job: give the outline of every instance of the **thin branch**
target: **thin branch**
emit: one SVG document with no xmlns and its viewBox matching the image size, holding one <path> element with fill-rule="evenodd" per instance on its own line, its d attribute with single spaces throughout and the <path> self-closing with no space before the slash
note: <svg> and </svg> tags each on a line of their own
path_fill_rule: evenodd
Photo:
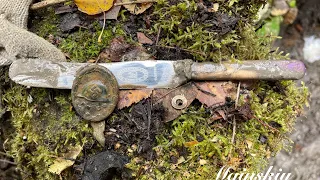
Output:
<svg viewBox="0 0 320 180">
<path fill-rule="evenodd" d="M 1 162 L 7 163 L 13 165 L 17 165 L 17 163 L 10 161 L 2 159 L 0 159 L 0 163 Z"/>
<path fill-rule="evenodd" d="M 67 2 L 71 0 L 44 0 L 46 1 L 42 1 L 34 4 L 30 7 L 31 10 L 35 10 L 47 7 L 48 6 L 54 5 L 57 4 Z"/>
<path fill-rule="evenodd" d="M 11 158 L 13 157 L 4 152 L 0 151 L 0 155 L 3 155 Z"/>
<path fill-rule="evenodd" d="M 157 34 L 156 45 L 157 46 L 158 45 L 160 34 L 161 34 L 161 30 L 162 30 L 160 26 Z"/>
<path fill-rule="evenodd" d="M 262 124 L 263 126 L 272 130 L 272 131 L 281 132 L 279 130 L 271 126 L 265 122 L 261 120 L 255 116 L 253 116 L 254 118 L 258 120 L 258 122 Z"/>
<path fill-rule="evenodd" d="M 204 56 L 205 56 L 205 53 L 197 51 L 190 50 L 178 47 L 167 46 L 163 46 L 157 45 L 156 47 L 164 48 L 177 50 L 181 51 L 185 51 L 185 52 L 198 54 Z"/>
<path fill-rule="evenodd" d="M 231 143 L 234 144 L 235 137 L 236 133 L 236 124 L 235 115 L 233 118 L 233 131 Z"/>
<path fill-rule="evenodd" d="M 241 81 L 240 83 L 239 81 L 238 85 L 237 94 L 235 102 L 235 108 L 237 108 L 239 100 L 240 92 Z"/>
<path fill-rule="evenodd" d="M 135 1 L 127 2 L 115 3 L 114 6 L 129 5 L 133 4 L 148 3 L 157 2 L 157 0 L 137 0 Z"/>
</svg>

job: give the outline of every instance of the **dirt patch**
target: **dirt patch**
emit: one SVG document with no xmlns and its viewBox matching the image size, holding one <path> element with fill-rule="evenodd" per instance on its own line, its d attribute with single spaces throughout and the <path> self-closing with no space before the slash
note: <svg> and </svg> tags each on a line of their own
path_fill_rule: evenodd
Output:
<svg viewBox="0 0 320 180">
<path fill-rule="evenodd" d="M 157 157 L 152 149 L 156 143 L 155 140 L 156 135 L 162 133 L 164 125 L 162 118 L 164 111 L 163 107 L 159 105 L 152 106 L 151 99 L 146 99 L 133 106 L 129 112 L 122 111 L 116 112 L 118 116 L 114 118 L 106 124 L 106 133 L 105 133 L 107 149 L 113 149 L 119 152 L 126 153 L 130 152 L 143 157 L 148 160 L 152 160 Z"/>
</svg>

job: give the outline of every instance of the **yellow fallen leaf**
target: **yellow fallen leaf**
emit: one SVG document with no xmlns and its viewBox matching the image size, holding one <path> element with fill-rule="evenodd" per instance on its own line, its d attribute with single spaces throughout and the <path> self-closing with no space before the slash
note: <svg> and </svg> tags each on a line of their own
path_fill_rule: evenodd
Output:
<svg viewBox="0 0 320 180">
<path fill-rule="evenodd" d="M 131 3 L 133 4 L 128 4 L 124 5 L 125 8 L 130 11 L 130 13 L 137 15 L 142 13 L 146 11 L 146 10 L 152 6 L 152 3 Z M 123 3 L 127 3 L 134 2 L 134 0 L 122 0 Z"/>
<path fill-rule="evenodd" d="M 74 0 L 75 4 L 77 5 L 79 10 L 89 15 L 94 15 L 99 14 L 105 11 L 108 11 L 113 5 L 114 0 Z"/>
<path fill-rule="evenodd" d="M 76 159 L 78 155 L 79 155 L 82 150 L 82 146 L 79 145 L 71 148 L 70 148 L 69 152 L 63 155 L 63 157 L 60 157 L 53 161 L 55 162 L 49 167 L 48 171 L 52 173 L 59 174 L 57 175 L 61 174 L 62 171 L 71 166 L 74 164 L 74 161 L 67 159 Z"/>
</svg>

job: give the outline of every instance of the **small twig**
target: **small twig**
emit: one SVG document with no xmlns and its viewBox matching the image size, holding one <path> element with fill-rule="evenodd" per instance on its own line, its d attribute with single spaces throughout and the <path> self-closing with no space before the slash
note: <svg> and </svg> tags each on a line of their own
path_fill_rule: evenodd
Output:
<svg viewBox="0 0 320 180">
<path fill-rule="evenodd" d="M 156 45 L 156 47 L 160 47 L 169 49 L 180 50 L 190 53 L 193 53 L 198 54 L 204 56 L 205 56 L 205 53 L 204 53 L 197 51 L 190 50 L 177 47 L 168 46 L 164 46 Z"/>
<path fill-rule="evenodd" d="M 0 151 L 0 155 L 3 155 L 11 158 L 13 157 L 4 152 Z"/>
<path fill-rule="evenodd" d="M 0 159 L 0 163 L 1 162 L 7 163 L 13 165 L 17 165 L 17 163 L 10 161 L 2 159 Z"/>
<path fill-rule="evenodd" d="M 279 132 L 279 130 L 275 128 L 264 122 L 255 116 L 253 116 L 254 118 L 258 120 L 258 122 L 259 122 L 264 126 L 268 128 L 269 128 L 274 131 Z"/>
<path fill-rule="evenodd" d="M 240 83 L 239 81 L 238 85 L 237 94 L 235 102 L 235 108 L 237 108 L 239 100 L 240 92 L 241 81 Z"/>
<path fill-rule="evenodd" d="M 115 3 L 114 6 L 129 5 L 133 4 L 148 3 L 157 2 L 157 0 L 137 0 L 135 1 L 127 2 Z"/>
<path fill-rule="evenodd" d="M 157 34 L 156 45 L 157 46 L 158 45 L 160 34 L 161 34 L 161 30 L 162 30 L 160 26 Z"/>
<path fill-rule="evenodd" d="M 231 143 L 234 144 L 235 137 L 236 133 L 236 123 L 235 116 L 233 116 L 233 131 Z"/>
<path fill-rule="evenodd" d="M 148 115 L 148 118 L 147 116 L 148 120 L 148 127 L 147 136 L 147 140 L 151 140 L 150 135 L 151 122 L 152 110 L 152 100 L 151 103 L 148 99 L 148 104 L 147 109 L 148 113 L 147 111 Z"/>
<path fill-rule="evenodd" d="M 35 10 L 47 7 L 48 6 L 54 5 L 56 4 L 63 3 L 71 0 L 44 0 L 46 1 L 42 1 L 34 4 L 30 7 L 31 10 Z"/>
</svg>

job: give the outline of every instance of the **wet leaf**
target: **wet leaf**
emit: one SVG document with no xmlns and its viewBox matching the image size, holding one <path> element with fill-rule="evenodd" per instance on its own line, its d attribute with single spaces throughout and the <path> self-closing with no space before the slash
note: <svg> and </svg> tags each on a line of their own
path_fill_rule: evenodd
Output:
<svg viewBox="0 0 320 180">
<path fill-rule="evenodd" d="M 137 34 L 138 42 L 142 44 L 148 44 L 152 45 L 153 43 L 154 42 L 143 33 L 139 32 L 137 32 Z"/>
<path fill-rule="evenodd" d="M 200 83 L 195 83 L 197 88 L 198 88 L 198 94 L 196 98 L 197 99 L 203 104 L 204 104 L 208 107 L 211 107 L 215 105 L 221 105 L 226 103 L 225 99 L 227 98 L 225 97 L 231 97 L 235 95 L 235 87 L 232 83 L 220 82 L 198 82 Z"/>
<path fill-rule="evenodd" d="M 119 37 L 112 39 L 112 40 L 109 48 L 105 49 L 100 53 L 99 58 L 99 62 L 116 62 L 121 61 L 121 57 L 126 53 L 131 46 L 131 45 L 125 42 L 124 37 Z"/>
<path fill-rule="evenodd" d="M 128 107 L 135 103 L 137 103 L 142 100 L 147 98 L 151 95 L 153 90 L 151 89 L 143 89 L 139 90 L 124 90 L 120 91 L 118 104 L 117 107 L 118 109 L 122 109 L 126 107 Z"/>
<path fill-rule="evenodd" d="M 77 5 L 79 10 L 89 15 L 94 15 L 99 14 L 105 11 L 108 11 L 113 5 L 114 0 L 74 0 L 75 4 Z"/>
<path fill-rule="evenodd" d="M 58 157 L 54 162 L 49 168 L 48 171 L 52 173 L 58 174 L 58 175 L 67 168 L 71 166 L 76 162 L 68 159 L 76 159 L 78 155 L 79 155 L 82 150 L 82 146 L 79 145 L 71 148 L 70 148 L 69 152 L 63 155 L 63 157 Z"/>
<path fill-rule="evenodd" d="M 124 5 L 125 8 L 130 11 L 130 13 L 137 15 L 142 13 L 146 11 L 146 10 L 152 6 L 152 3 L 132 3 L 134 4 L 130 4 Z M 123 3 L 129 3 L 135 1 L 133 0 L 122 0 Z"/>
</svg>

